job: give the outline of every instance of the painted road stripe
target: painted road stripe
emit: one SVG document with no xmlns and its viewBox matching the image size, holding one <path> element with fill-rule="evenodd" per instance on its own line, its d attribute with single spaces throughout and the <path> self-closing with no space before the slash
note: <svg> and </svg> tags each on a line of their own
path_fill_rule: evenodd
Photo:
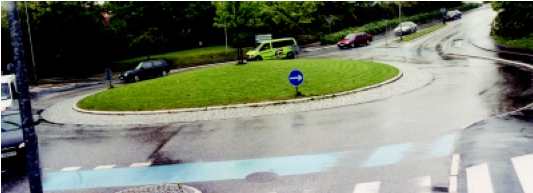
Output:
<svg viewBox="0 0 533 193">
<path fill-rule="evenodd" d="M 384 146 L 379 148 L 364 162 L 362 166 L 365 167 L 369 167 L 382 166 L 387 165 L 394 164 L 402 160 L 405 155 L 405 154 L 412 146 L 412 144 L 408 143 L 404 144 L 397 144 Z"/>
<path fill-rule="evenodd" d="M 128 167 L 133 167 L 131 168 L 138 167 L 147 167 L 151 165 L 153 163 L 150 161 L 146 162 L 143 162 L 133 163 Z"/>
<path fill-rule="evenodd" d="M 424 177 L 420 177 L 413 179 L 414 184 L 415 184 L 418 189 L 417 193 L 431 193 L 431 177 L 429 176 L 422 176 Z"/>
<path fill-rule="evenodd" d="M 102 166 L 98 166 L 93 169 L 95 170 L 110 169 L 115 167 L 115 165 L 100 165 Z"/>
<path fill-rule="evenodd" d="M 441 137 L 437 140 L 432 143 L 431 148 L 431 156 L 434 157 L 441 157 L 450 155 L 453 150 L 454 144 L 456 138 L 456 134 L 449 134 Z"/>
<path fill-rule="evenodd" d="M 63 168 L 60 170 L 65 172 L 68 171 L 76 171 L 82 168 L 80 167 L 66 167 L 64 168 Z"/>
<path fill-rule="evenodd" d="M 451 193 L 457 193 L 458 189 L 457 182 L 457 176 L 450 176 L 449 179 L 449 183 L 448 192 Z"/>
<path fill-rule="evenodd" d="M 511 159 L 513 164 L 514 169 L 518 177 L 522 187 L 523 192 L 526 193 L 533 193 L 533 154 L 529 154 L 527 155 L 515 157 Z"/>
<path fill-rule="evenodd" d="M 75 172 L 53 172 L 45 174 L 43 186 L 46 191 L 94 188 L 126 186 L 135 186 L 153 184 L 174 183 L 179 182 L 183 183 L 226 180 L 237 179 L 244 179 L 247 175 L 258 172 L 273 172 L 280 176 L 295 175 L 322 172 L 336 165 L 339 158 L 342 154 L 336 153 L 327 153 L 329 154 L 307 155 L 255 159 L 243 160 L 236 160 L 212 162 L 203 162 L 165 165 L 146 167 L 115 168 L 103 170 L 91 170 Z"/>
<path fill-rule="evenodd" d="M 353 193 L 378 193 L 379 191 L 380 186 L 381 182 L 377 181 L 373 181 L 375 182 L 360 183 L 355 185 Z"/>
<path fill-rule="evenodd" d="M 453 154 L 452 159 L 452 161 L 450 169 L 450 175 L 455 176 L 457 176 L 459 172 L 460 160 L 460 154 Z"/>
<path fill-rule="evenodd" d="M 484 164 L 480 164 L 475 166 L 470 167 L 466 169 L 467 181 L 467 185 L 468 193 L 494 193 L 489 171 L 488 166 L 485 162 Z"/>
</svg>

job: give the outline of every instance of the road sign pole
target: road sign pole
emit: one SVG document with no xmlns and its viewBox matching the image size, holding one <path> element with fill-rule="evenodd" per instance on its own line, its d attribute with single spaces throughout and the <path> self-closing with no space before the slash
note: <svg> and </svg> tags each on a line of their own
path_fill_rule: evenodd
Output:
<svg viewBox="0 0 533 193">
<path fill-rule="evenodd" d="M 23 136 L 26 147 L 26 164 L 29 183 L 31 193 L 43 193 L 39 160 L 38 151 L 37 135 L 35 134 L 34 123 L 32 116 L 31 103 L 29 95 L 28 80 L 27 82 L 24 53 L 24 48 L 22 42 L 22 34 L 20 21 L 18 17 L 18 12 L 16 8 L 16 2 L 12 1 L 7 1 L 8 15 L 11 44 L 13 48 L 13 62 L 16 68 L 16 83 L 19 94 L 19 107 L 21 118 L 21 124 L 23 131 Z"/>
</svg>

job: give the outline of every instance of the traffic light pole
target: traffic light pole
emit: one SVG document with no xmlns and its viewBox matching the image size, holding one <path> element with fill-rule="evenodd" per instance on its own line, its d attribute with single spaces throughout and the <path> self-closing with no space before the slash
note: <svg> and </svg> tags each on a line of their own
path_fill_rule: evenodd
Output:
<svg viewBox="0 0 533 193">
<path fill-rule="evenodd" d="M 43 193 L 39 160 L 37 136 L 35 132 L 33 117 L 32 118 L 31 102 L 29 94 L 28 81 L 27 81 L 25 64 L 24 49 L 22 42 L 22 35 L 21 26 L 18 13 L 16 6 L 16 2 L 12 1 L 7 1 L 8 15 L 11 44 L 13 48 L 13 63 L 15 64 L 16 72 L 16 83 L 19 94 L 19 109 L 21 117 L 21 126 L 23 130 L 23 136 L 26 149 L 26 165 L 30 189 L 30 193 Z"/>
</svg>

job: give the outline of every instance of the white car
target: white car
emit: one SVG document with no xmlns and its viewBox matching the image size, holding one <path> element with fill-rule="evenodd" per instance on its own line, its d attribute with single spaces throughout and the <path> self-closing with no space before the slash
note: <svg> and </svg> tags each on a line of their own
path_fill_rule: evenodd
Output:
<svg viewBox="0 0 533 193">
<path fill-rule="evenodd" d="M 3 75 L 0 77 L 1 87 L 1 100 L 0 107 L 2 111 L 13 105 L 16 96 L 13 94 L 17 93 L 16 89 L 15 80 L 15 75 Z"/>
<path fill-rule="evenodd" d="M 462 17 L 462 12 L 461 12 L 458 10 L 452 10 L 447 12 L 445 18 L 447 21 L 459 19 Z"/>
<path fill-rule="evenodd" d="M 398 36 L 401 36 L 406 35 L 411 33 L 415 33 L 417 30 L 417 24 L 413 23 L 415 22 L 408 21 L 407 22 L 403 22 L 398 25 L 394 30 L 394 34 Z"/>
</svg>

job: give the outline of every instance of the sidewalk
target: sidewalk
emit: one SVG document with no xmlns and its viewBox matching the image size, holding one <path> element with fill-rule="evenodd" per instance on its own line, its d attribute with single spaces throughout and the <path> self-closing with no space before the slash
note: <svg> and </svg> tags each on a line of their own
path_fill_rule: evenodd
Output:
<svg viewBox="0 0 533 193">
<path fill-rule="evenodd" d="M 93 92 L 71 98 L 58 103 L 45 110 L 42 114 L 42 117 L 49 122 L 63 124 L 81 124 L 104 125 L 131 124 L 150 124 L 159 123 L 186 122 L 202 120 L 212 120 L 255 116 L 307 111 L 359 104 L 372 102 L 386 99 L 390 97 L 403 94 L 425 86 L 433 80 L 432 74 L 418 69 L 408 64 L 398 63 L 391 64 L 399 69 L 404 75 L 396 81 L 383 85 L 379 87 L 366 90 L 361 90 L 341 96 L 334 95 L 328 98 L 318 100 L 312 99 L 297 99 L 289 103 L 286 101 L 279 101 L 274 104 L 270 104 L 265 106 L 249 104 L 241 105 L 234 105 L 230 108 L 218 107 L 210 108 L 205 108 L 191 112 L 178 111 L 174 112 L 143 114 L 117 114 L 113 115 L 105 114 L 93 114 L 78 112 L 73 109 L 74 105 L 85 96 L 92 94 L 99 91 Z"/>
</svg>

